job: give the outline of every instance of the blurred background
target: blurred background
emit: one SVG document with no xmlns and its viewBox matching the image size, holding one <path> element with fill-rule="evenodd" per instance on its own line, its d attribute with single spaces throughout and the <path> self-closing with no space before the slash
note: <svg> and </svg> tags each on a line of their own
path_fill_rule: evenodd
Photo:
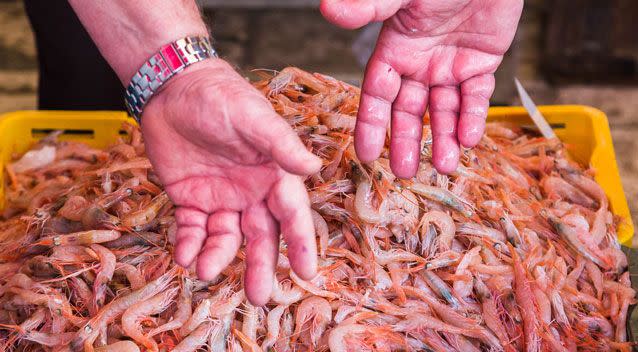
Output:
<svg viewBox="0 0 638 352">
<path fill-rule="evenodd" d="M 492 105 L 518 105 L 512 78 L 519 77 L 537 104 L 586 104 L 602 110 L 608 115 L 625 192 L 632 210 L 634 223 L 638 224 L 638 28 L 634 20 L 638 17 L 638 0 L 528 0 L 513 44 L 497 74 L 497 85 Z M 317 10 L 319 0 L 199 0 L 213 32 L 217 47 L 222 56 L 249 77 L 253 69 L 280 69 L 291 64 L 307 70 L 321 72 L 358 85 L 380 25 L 374 25 L 355 31 L 342 30 L 327 23 Z M 21 0 L 0 0 L 0 113 L 22 109 L 36 109 L 38 73 L 37 56 L 30 27 Z M 638 256 L 632 252 L 630 262 L 636 267 Z M 638 268 L 634 267 L 631 273 L 638 273 Z"/>
</svg>

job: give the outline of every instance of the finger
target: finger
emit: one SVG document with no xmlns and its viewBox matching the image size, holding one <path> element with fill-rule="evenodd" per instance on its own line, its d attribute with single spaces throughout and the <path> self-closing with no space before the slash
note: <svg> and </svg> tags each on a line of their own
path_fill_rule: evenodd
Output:
<svg viewBox="0 0 638 352">
<path fill-rule="evenodd" d="M 392 104 L 398 94 L 401 82 L 400 75 L 388 64 L 376 58 L 376 53 L 370 60 L 367 67 L 363 83 L 359 110 L 355 130 L 355 148 L 357 155 L 362 162 L 371 162 L 378 158 L 384 146 L 387 128 L 391 113 Z"/>
<path fill-rule="evenodd" d="M 273 188 L 268 198 L 268 206 L 275 218 L 279 221 L 280 227 L 288 248 L 288 258 L 295 273 L 303 279 L 308 280 L 316 276 L 317 266 L 317 253 L 315 235 L 315 231 L 310 209 L 310 204 L 307 192 L 301 179 L 297 176 L 286 174 Z"/>
<path fill-rule="evenodd" d="M 244 282 L 247 297 L 252 304 L 256 306 L 261 306 L 267 303 L 271 294 L 275 267 L 279 251 L 279 231 L 277 223 L 268 209 L 263 202 L 249 208 L 242 213 L 241 222 L 242 231 L 246 239 L 246 270 Z"/>
<path fill-rule="evenodd" d="M 175 262 L 181 266 L 188 267 L 198 255 L 207 236 L 206 225 L 208 214 L 192 208 L 178 207 L 175 212 L 175 218 L 177 227 L 175 253 L 174 251 Z"/>
<path fill-rule="evenodd" d="M 458 125 L 458 141 L 465 147 L 470 148 L 475 146 L 480 140 L 484 132 L 486 119 L 489 106 L 489 100 L 494 90 L 495 84 L 495 79 L 493 74 L 485 74 L 468 79 L 461 84 L 461 100 L 460 113 Z"/>
<path fill-rule="evenodd" d="M 359 28 L 371 22 L 380 22 L 385 20 L 395 14 L 400 8 L 402 4 L 402 0 L 322 0 L 320 6 L 320 11 L 327 20 L 341 27 L 348 29 L 354 29 Z"/>
<path fill-rule="evenodd" d="M 270 156 L 274 160 L 285 170 L 296 175 L 309 175 L 319 171 L 322 164 L 321 159 L 309 152 L 301 141 L 298 136 L 284 120 L 269 107 L 263 109 L 259 109 L 260 114 L 253 119 L 253 123 L 247 124 L 241 131 L 246 140 L 251 142 L 253 146 L 266 155 Z"/>
<path fill-rule="evenodd" d="M 197 259 L 197 276 L 202 280 L 212 280 L 219 275 L 222 270 L 232 262 L 242 242 L 242 236 L 240 228 L 240 217 L 238 212 L 221 211 L 209 216 L 207 223 L 207 228 L 208 236 Z"/>
<path fill-rule="evenodd" d="M 416 175 L 420 158 L 420 144 L 422 136 L 422 129 L 423 118 L 427 106 L 428 88 L 419 82 L 403 78 L 398 95 L 392 107 L 392 112 L 390 154 L 390 162 L 391 168 L 395 175 L 400 178 L 410 178 Z"/>
<path fill-rule="evenodd" d="M 430 94 L 430 101 L 429 105 L 431 120 L 431 126 L 433 139 L 432 156 L 434 165 L 440 173 L 447 174 L 456 170 L 458 164 L 459 154 L 459 146 L 456 134 L 458 117 L 460 104 L 460 96 L 458 87 L 450 86 L 438 86 L 431 88 Z"/>
</svg>

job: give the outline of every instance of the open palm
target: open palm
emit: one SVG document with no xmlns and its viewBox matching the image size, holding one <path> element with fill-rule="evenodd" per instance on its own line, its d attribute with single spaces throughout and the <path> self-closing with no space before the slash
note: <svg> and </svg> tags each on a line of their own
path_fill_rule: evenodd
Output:
<svg viewBox="0 0 638 352">
<path fill-rule="evenodd" d="M 245 287 L 248 298 L 256 305 L 265 304 L 270 296 L 279 247 L 280 229 L 287 243 L 291 266 L 301 278 L 311 279 L 316 273 L 316 245 L 308 198 L 302 179 L 298 176 L 317 172 L 322 162 L 306 150 L 297 136 L 282 118 L 275 113 L 266 99 L 222 60 L 207 60 L 190 68 L 170 81 L 158 96 L 150 102 L 144 113 L 142 126 L 148 155 L 176 208 L 176 220 L 178 227 L 176 238 L 175 259 L 180 265 L 189 266 L 195 259 L 198 276 L 203 279 L 212 279 L 233 260 L 245 237 L 246 243 L 246 262 Z"/>
<path fill-rule="evenodd" d="M 391 168 L 397 176 L 407 178 L 414 176 L 418 167 L 423 115 L 429 110 L 433 139 L 433 162 L 439 172 L 448 173 L 456 169 L 459 157 L 459 146 L 472 147 L 477 144 L 483 134 L 489 101 L 494 89 L 494 73 L 513 38 L 523 5 L 521 0 L 325 0 L 321 4 L 321 11 L 327 19 L 345 28 L 357 28 L 374 21 L 384 21 L 384 25 L 366 69 L 355 135 L 355 145 L 358 156 L 363 161 L 372 161 L 380 155 L 384 142 L 389 119 L 391 119 Z"/>
</svg>

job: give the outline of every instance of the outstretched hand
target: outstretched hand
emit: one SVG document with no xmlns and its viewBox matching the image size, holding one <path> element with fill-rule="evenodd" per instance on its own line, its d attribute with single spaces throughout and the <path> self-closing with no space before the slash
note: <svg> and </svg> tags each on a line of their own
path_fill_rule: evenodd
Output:
<svg viewBox="0 0 638 352">
<path fill-rule="evenodd" d="M 329 21 L 346 28 L 357 28 L 375 21 L 385 21 L 374 52 L 368 63 L 364 79 L 355 135 L 355 149 L 361 161 L 368 162 L 378 158 L 383 147 L 389 120 L 391 124 L 390 162 L 393 171 L 398 177 L 409 178 L 415 175 L 418 168 L 423 116 L 428 109 L 433 137 L 433 163 L 439 172 L 446 173 L 454 171 L 458 165 L 460 146 L 474 147 L 483 135 L 489 101 L 494 89 L 494 73 L 512 41 L 523 6 L 523 0 L 322 0 L 321 11 Z"/>
<path fill-rule="evenodd" d="M 178 264 L 188 266 L 195 261 L 198 276 L 203 280 L 213 279 L 232 261 L 245 237 L 246 243 L 246 268 L 244 284 L 247 297 L 254 305 L 264 305 L 270 297 L 279 248 L 279 231 L 287 242 L 290 263 L 294 271 L 303 279 L 311 279 L 317 272 L 316 246 L 308 196 L 301 176 L 318 172 L 322 161 L 308 152 L 292 129 L 272 108 L 267 99 L 222 60 L 214 59 L 195 64 L 166 84 L 161 92 L 151 100 L 142 117 L 142 128 L 149 157 L 168 194 L 177 207 L 175 216 L 178 228 L 176 236 L 175 259 Z"/>
</svg>

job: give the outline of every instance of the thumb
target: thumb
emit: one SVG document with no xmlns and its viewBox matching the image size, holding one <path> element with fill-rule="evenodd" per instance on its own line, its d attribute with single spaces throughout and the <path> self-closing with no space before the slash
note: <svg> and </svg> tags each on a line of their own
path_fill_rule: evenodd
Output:
<svg viewBox="0 0 638 352">
<path fill-rule="evenodd" d="M 405 0 L 322 0 L 320 6 L 320 11 L 327 20 L 334 24 L 347 29 L 354 29 L 359 28 L 371 22 L 378 22 L 383 21 L 394 15 L 401 7 Z"/>
<path fill-rule="evenodd" d="M 321 159 L 308 151 L 297 135 L 289 125 L 285 122 L 283 118 L 270 109 L 261 116 L 251 119 L 254 123 L 242 128 L 242 133 L 247 140 L 257 149 L 264 154 L 270 156 L 280 167 L 286 171 L 300 176 L 313 174 L 319 171 L 322 165 Z"/>
</svg>

